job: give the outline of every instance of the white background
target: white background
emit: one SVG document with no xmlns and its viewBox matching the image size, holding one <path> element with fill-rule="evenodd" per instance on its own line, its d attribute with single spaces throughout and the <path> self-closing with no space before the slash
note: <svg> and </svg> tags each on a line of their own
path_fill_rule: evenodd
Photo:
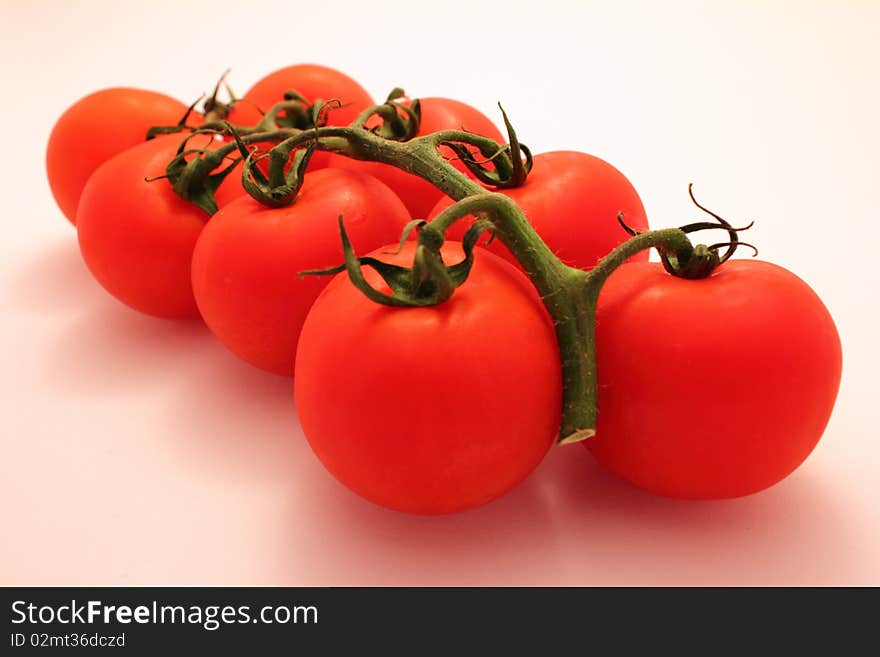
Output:
<svg viewBox="0 0 880 657">
<path fill-rule="evenodd" d="M 880 2 L 735 2 L 381 2 L 41 2 L 0 0 L 2 238 L 0 244 L 2 458 L 0 464 L 0 583 L 305 584 L 880 583 L 877 408 L 878 324 L 876 245 L 878 239 Z M 694 182 L 699 199 L 735 223 L 757 220 L 747 239 L 761 247 L 761 257 L 789 268 L 815 287 L 836 319 L 844 346 L 844 376 L 838 404 L 826 435 L 803 467 L 775 488 L 747 499 L 713 503 L 684 503 L 651 497 L 612 479 L 579 448 L 558 449 L 518 491 L 484 509 L 445 519 L 412 518 L 380 510 L 352 496 L 327 475 L 308 450 L 297 426 L 288 382 L 240 364 L 197 325 L 155 321 L 122 307 L 99 290 L 79 260 L 73 229 L 54 205 L 43 172 L 44 145 L 54 120 L 75 99 L 101 87 L 120 85 L 158 89 L 188 101 L 207 90 L 227 67 L 240 93 L 270 70 L 299 61 L 323 63 L 350 73 L 378 99 L 398 84 L 414 96 L 448 96 L 469 102 L 498 120 L 494 102 L 502 100 L 524 141 L 534 150 L 579 149 L 601 156 L 623 170 L 639 190 L 653 227 L 680 225 L 698 217 L 686 196 L 687 182 Z"/>
</svg>

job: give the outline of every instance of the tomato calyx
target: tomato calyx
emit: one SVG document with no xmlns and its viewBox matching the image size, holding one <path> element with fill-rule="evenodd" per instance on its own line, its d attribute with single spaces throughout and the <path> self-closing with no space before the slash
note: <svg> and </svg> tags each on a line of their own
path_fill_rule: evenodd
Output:
<svg viewBox="0 0 880 657">
<path fill-rule="evenodd" d="M 231 69 L 227 69 L 218 79 L 210 96 L 206 97 L 204 93 L 191 104 L 176 125 L 154 126 L 149 129 L 146 135 L 146 141 L 161 135 L 179 133 L 187 130 L 194 131 L 198 128 L 187 124 L 189 120 L 195 113 L 204 117 L 203 126 L 223 121 L 229 116 L 238 103 L 247 101 L 237 98 L 233 90 L 225 80 Z M 229 97 L 228 101 L 223 101 L 219 98 L 221 86 Z M 202 102 L 201 112 L 196 112 L 196 107 Z"/>
<path fill-rule="evenodd" d="M 345 263 L 328 269 L 303 271 L 298 275 L 333 275 L 346 271 L 353 285 L 369 299 L 383 305 L 399 307 L 419 307 L 436 305 L 449 299 L 455 290 L 467 280 L 474 262 L 474 249 L 481 234 L 491 227 L 488 221 L 477 222 L 469 228 L 462 240 L 462 245 L 465 256 L 460 262 L 448 266 L 443 260 L 441 250 L 444 240 L 443 234 L 423 220 L 412 221 L 405 227 L 398 250 L 402 247 L 412 229 L 420 229 L 412 267 L 408 267 L 387 263 L 372 257 L 357 257 L 345 230 L 343 217 L 339 216 L 339 226 Z M 374 288 L 365 278 L 362 271 L 364 266 L 374 269 L 382 278 L 390 289 L 390 293 Z"/>
<path fill-rule="evenodd" d="M 266 152 L 258 149 L 251 150 L 244 144 L 239 134 L 231 125 L 227 124 L 235 140 L 243 161 L 242 185 L 247 193 L 257 201 L 270 207 L 283 207 L 293 203 L 305 179 L 305 171 L 316 148 L 314 142 L 304 149 L 296 149 L 294 144 L 288 140 Z M 263 173 L 258 164 L 268 158 L 268 175 Z"/>
<path fill-rule="evenodd" d="M 408 104 L 401 102 L 407 99 L 406 93 L 402 88 L 396 87 L 389 94 L 385 103 L 365 109 L 352 123 L 352 127 L 365 129 L 382 138 L 403 143 L 417 137 L 421 124 L 421 103 L 417 98 Z M 380 119 L 379 123 L 371 126 L 369 124 L 374 117 Z"/>
<path fill-rule="evenodd" d="M 476 151 L 473 147 L 459 142 L 444 143 L 452 149 L 468 170 L 483 184 L 499 189 L 520 187 L 525 183 L 533 165 L 533 157 L 530 149 L 519 141 L 514 128 L 501 104 L 498 103 L 508 135 L 508 144 L 492 151 L 480 146 Z M 485 159 L 476 159 L 475 152 L 479 152 Z"/>
<path fill-rule="evenodd" d="M 288 90 L 284 94 L 282 103 L 272 108 L 264 114 L 271 117 L 274 127 L 301 130 L 308 130 L 325 125 L 328 111 L 341 107 L 340 101 L 333 99 L 326 100 L 317 98 L 314 103 L 310 103 L 304 96 L 295 90 Z"/>
<path fill-rule="evenodd" d="M 150 182 L 163 178 L 167 178 L 176 193 L 184 199 L 193 203 L 212 216 L 218 209 L 214 193 L 242 159 L 231 157 L 221 150 L 212 150 L 201 148 L 186 148 L 190 139 L 205 132 L 197 131 L 186 137 L 181 143 L 175 156 L 167 166 L 165 175 L 150 179 Z"/>
<path fill-rule="evenodd" d="M 706 208 L 695 199 L 692 182 L 688 187 L 688 193 L 695 206 L 712 217 L 718 222 L 696 222 L 679 227 L 683 233 L 688 234 L 699 231 L 720 229 L 729 233 L 729 241 L 716 243 L 711 245 L 699 244 L 693 247 L 689 245 L 679 250 L 657 247 L 664 268 L 668 273 L 676 277 L 694 280 L 706 278 L 718 267 L 729 259 L 740 245 L 752 249 L 754 257 L 759 253 L 755 245 L 739 240 L 739 232 L 750 229 L 754 224 L 754 220 L 745 226 L 737 228 L 717 214 Z M 640 234 L 624 222 L 622 212 L 617 217 L 618 222 L 628 234 L 634 237 Z M 728 247 L 724 253 L 720 253 L 721 247 Z"/>
<path fill-rule="evenodd" d="M 227 82 L 226 79 L 230 72 L 228 68 L 220 77 L 216 83 L 212 93 L 209 97 L 205 99 L 203 106 L 203 112 L 205 116 L 206 122 L 219 121 L 225 120 L 228 117 L 235 105 L 239 100 Z M 219 93 L 222 86 L 229 98 L 229 102 L 222 102 L 219 98 Z"/>
<path fill-rule="evenodd" d="M 158 127 L 151 129 L 153 136 L 190 130 L 190 134 L 182 141 L 175 157 L 167 166 L 165 175 L 178 195 L 195 204 L 211 215 L 218 211 L 214 193 L 239 162 L 243 162 L 242 185 L 249 195 L 259 202 L 271 207 L 281 207 L 293 203 L 303 183 L 305 170 L 315 149 L 314 142 L 309 148 L 297 149 L 293 141 L 288 140 L 267 151 L 247 148 L 241 135 L 252 135 L 261 131 L 276 132 L 288 129 L 278 124 L 304 113 L 308 113 L 307 123 L 315 129 L 325 122 L 327 112 L 339 105 L 338 101 L 318 101 L 310 105 L 297 92 L 286 92 L 292 97 L 273 107 L 256 126 L 235 126 L 219 118 L 195 129 L 185 124 L 186 117 L 176 126 L 164 128 Z M 193 149 L 186 148 L 189 140 L 199 135 L 232 136 L 235 143 L 216 149 L 201 148 Z M 217 118 L 229 113 L 238 100 L 234 98 L 228 105 L 216 101 L 217 87 L 213 96 L 206 101 L 207 117 L 216 111 Z M 269 159 L 268 176 L 256 165 L 267 158 Z M 232 152 L 237 149 L 240 157 L 233 157 Z"/>
</svg>

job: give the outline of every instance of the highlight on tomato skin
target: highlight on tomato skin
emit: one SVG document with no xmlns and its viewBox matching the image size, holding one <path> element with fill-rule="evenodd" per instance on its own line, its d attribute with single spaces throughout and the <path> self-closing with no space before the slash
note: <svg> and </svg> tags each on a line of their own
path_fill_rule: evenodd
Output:
<svg viewBox="0 0 880 657">
<path fill-rule="evenodd" d="M 538 234 L 559 259 L 571 266 L 587 270 L 595 266 L 599 260 L 629 237 L 616 218 L 621 212 L 628 226 L 639 232 L 649 229 L 645 210 L 637 191 L 626 177 L 611 164 L 595 156 L 575 151 L 555 151 L 535 155 L 531 171 L 523 186 L 497 190 L 515 201 Z M 466 217 L 453 224 L 447 234 L 450 239 L 461 239 L 465 231 L 474 221 L 474 217 Z M 500 240 L 493 240 L 487 248 L 517 266 L 518 262 Z M 443 196 L 428 214 L 428 219 L 434 218 L 453 203 L 452 199 Z M 631 261 L 648 261 L 648 251 L 642 251 L 632 257 Z"/>
<path fill-rule="evenodd" d="M 297 276 L 301 271 L 334 267 L 344 260 L 337 218 L 342 215 L 353 247 L 362 254 L 399 238 L 410 217 L 399 198 L 381 182 L 363 173 L 333 169 L 324 169 L 307 173 L 294 204 L 280 208 L 269 208 L 248 197 L 228 205 L 212 217 L 198 239 L 192 258 L 192 283 L 196 302 L 208 327 L 231 351 L 251 364 L 274 373 L 289 376 L 293 375 L 297 341 L 310 306 L 331 280 L 329 276 Z"/>
<path fill-rule="evenodd" d="M 178 196 L 167 180 L 160 178 L 177 152 L 182 135 L 165 135 L 131 148 L 103 163 L 90 178 L 84 189 L 77 213 L 77 232 L 81 254 L 94 277 L 112 295 L 130 307 L 150 315 L 165 318 L 198 318 L 199 314 L 192 291 L 190 267 L 196 240 L 210 217 L 207 212 Z M 245 194 L 240 177 L 233 173 L 222 184 L 215 195 L 221 206 Z M 223 143 L 206 134 L 191 138 L 188 145 L 194 148 L 215 148 Z"/>
<path fill-rule="evenodd" d="M 82 191 L 91 174 L 102 164 L 114 156 L 145 141 L 149 128 L 160 125 L 176 125 L 184 116 L 188 109 L 186 104 L 162 93 L 142 89 L 119 87 L 104 89 L 85 96 L 67 109 L 54 125 L 46 148 L 46 169 L 51 191 L 59 207 L 70 222 L 75 224 L 77 208 Z M 188 120 L 188 125 L 198 125 L 203 118 L 194 112 Z"/>
<path fill-rule="evenodd" d="M 431 209 L 441 198 L 445 198 L 443 192 L 426 180 L 390 165 L 377 162 L 351 159 L 339 154 L 329 154 L 327 166 L 365 172 L 381 180 L 396 192 L 414 218 L 426 218 Z M 462 102 L 453 99 L 428 97 L 418 99 L 421 106 L 421 119 L 418 137 L 444 130 L 466 130 L 504 143 L 504 137 L 492 121 L 478 110 Z M 449 147 L 441 147 L 440 151 L 463 173 L 471 175 Z"/>
<path fill-rule="evenodd" d="M 561 372 L 553 327 L 533 287 L 521 272 L 493 254 L 477 247 L 471 276 L 448 300 L 435 306 L 399 308 L 377 305 L 354 287 L 345 273 L 335 276 L 311 308 L 300 337 L 294 380 L 295 401 L 302 429 L 317 457 L 334 477 L 361 497 L 387 508 L 415 514 L 445 514 L 481 506 L 506 493 L 528 476 L 540 462 L 558 435 L 561 409 Z M 373 257 L 407 266 L 412 264 L 415 245 L 409 242 L 399 255 L 387 255 L 398 248 L 393 244 L 373 252 Z M 441 251 L 447 264 L 463 258 L 460 243 L 446 242 Z M 375 272 L 365 267 L 364 274 L 373 286 L 384 288 Z"/>
<path fill-rule="evenodd" d="M 732 498 L 758 492 L 785 478 L 805 460 L 822 436 L 832 411 L 839 386 L 842 363 L 840 339 L 831 316 L 815 292 L 793 273 L 770 263 L 754 260 L 730 260 L 704 280 L 687 280 L 668 275 L 659 263 L 627 263 L 613 273 L 600 293 L 596 327 L 599 386 L 599 419 L 596 436 L 584 443 L 604 467 L 638 487 L 663 496 L 694 499 Z"/>
</svg>

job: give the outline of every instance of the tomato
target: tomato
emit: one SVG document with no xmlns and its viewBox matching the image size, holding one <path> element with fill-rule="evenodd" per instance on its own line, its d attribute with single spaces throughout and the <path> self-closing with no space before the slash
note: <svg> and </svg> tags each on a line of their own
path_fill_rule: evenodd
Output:
<svg viewBox="0 0 880 657">
<path fill-rule="evenodd" d="M 442 514 L 475 507 L 495 499 L 524 479 L 546 454 L 560 428 L 561 376 L 554 330 L 536 293 L 524 275 L 495 255 L 477 248 L 471 276 L 447 301 L 435 306 L 404 308 L 381 306 L 369 300 L 353 286 L 345 273 L 338 275 L 319 296 L 305 321 L 298 348 L 294 381 L 295 398 L 302 429 L 319 459 L 340 482 L 370 501 L 392 509 L 419 514 Z M 385 255 L 391 247 L 374 252 L 375 258 L 411 266 L 415 245 L 409 242 L 398 256 Z M 446 262 L 457 262 L 462 256 L 460 243 L 445 243 L 442 252 Z M 389 291 L 375 272 L 364 267 L 364 275 L 375 287 Z"/>
<path fill-rule="evenodd" d="M 383 181 L 398 194 L 414 218 L 425 218 L 437 202 L 444 197 L 443 193 L 430 183 L 419 177 L 405 172 L 393 166 L 376 162 L 356 160 L 332 153 L 328 161 L 328 166 L 367 172 Z M 504 143 L 504 138 L 495 125 L 484 115 L 472 107 L 455 100 L 443 98 L 425 98 L 420 100 L 422 116 L 418 135 L 422 136 L 443 130 L 462 129 L 494 139 L 500 143 Z M 466 167 L 457 159 L 452 159 L 453 166 L 466 173 Z M 446 146 L 440 149 L 447 158 L 454 158 L 454 153 Z"/>
<path fill-rule="evenodd" d="M 77 213 L 77 226 L 80 249 L 87 265 L 97 280 L 114 296 L 135 309 L 155 316 L 173 318 L 198 317 L 198 311 L 191 289 L 190 264 L 195 243 L 209 216 L 205 211 L 179 197 L 165 178 L 148 182 L 144 179 L 160 176 L 173 158 L 182 139 L 181 135 L 166 135 L 125 151 L 100 166 L 90 178 L 84 189 Z M 233 171 L 220 187 L 216 196 L 220 206 L 243 194 L 238 171 Z M 215 147 L 220 144 L 205 135 L 190 139 L 189 147 Z"/>
<path fill-rule="evenodd" d="M 52 129 L 46 150 L 46 167 L 51 190 L 59 207 L 67 218 L 74 224 L 79 199 L 87 180 L 98 166 L 115 155 L 144 141 L 149 128 L 159 125 L 176 125 L 187 112 L 187 105 L 173 98 L 157 92 L 132 88 L 108 88 L 84 97 L 64 112 Z M 202 118 L 195 114 L 188 123 L 195 125 Z"/>
<path fill-rule="evenodd" d="M 539 154 L 534 157 L 533 167 L 524 185 L 514 188 L 498 190 L 514 200 L 537 232 L 554 253 L 567 265 L 589 270 L 610 251 L 629 237 L 616 220 L 619 212 L 623 212 L 625 222 L 637 231 L 647 230 L 648 224 L 644 208 L 636 190 L 624 175 L 607 162 L 588 154 L 570 151 L 559 151 Z M 475 220 L 466 217 L 456 222 L 447 233 L 448 239 L 461 239 L 466 229 Z M 499 240 L 493 240 L 487 248 L 517 265 L 516 259 Z M 429 213 L 429 218 L 434 218 L 454 201 L 444 196 Z M 648 260 L 648 252 L 644 250 L 631 260 Z"/>
<path fill-rule="evenodd" d="M 374 104 L 372 97 L 356 81 L 339 71 L 324 66 L 309 64 L 299 64 L 277 70 L 258 81 L 243 97 L 247 102 L 254 104 L 264 111 L 283 100 L 285 92 L 293 89 L 312 103 L 320 99 L 327 101 L 334 99 L 341 101 L 342 107 L 330 111 L 327 116 L 328 125 L 343 126 L 352 122 L 360 112 Z"/>
<path fill-rule="evenodd" d="M 230 350 L 254 365 L 279 374 L 292 375 L 298 337 L 309 308 L 330 279 L 325 276 L 297 277 L 298 271 L 332 267 L 344 261 L 337 217 L 343 215 L 348 234 L 360 254 L 398 239 L 410 217 L 402 203 L 384 184 L 365 174 L 334 169 L 324 169 L 307 174 L 295 202 L 283 208 L 271 208 L 261 205 L 249 197 L 229 205 L 215 215 L 202 233 L 195 248 L 192 268 L 195 297 L 207 325 Z"/>
<path fill-rule="evenodd" d="M 841 376 L 841 346 L 835 326 L 822 302 L 807 284 L 786 270 L 766 262 L 737 260 L 727 262 L 706 279 L 688 280 L 668 275 L 658 263 L 627 263 L 613 273 L 600 293 L 597 320 L 597 362 L 599 382 L 599 417 L 596 436 L 585 443 L 601 463 L 617 475 L 642 488 L 658 494 L 682 498 L 730 498 L 760 491 L 787 476 L 808 456 L 822 434 L 833 407 Z"/>
</svg>

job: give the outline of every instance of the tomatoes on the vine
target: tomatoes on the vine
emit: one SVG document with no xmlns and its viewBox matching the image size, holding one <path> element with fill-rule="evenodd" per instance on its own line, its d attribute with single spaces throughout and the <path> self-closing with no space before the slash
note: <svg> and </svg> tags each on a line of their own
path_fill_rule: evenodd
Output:
<svg viewBox="0 0 880 657">
<path fill-rule="evenodd" d="M 478 248 L 469 278 L 450 299 L 436 306 L 399 308 L 378 305 L 353 286 L 345 273 L 338 275 L 319 296 L 306 319 L 299 342 L 294 380 L 296 406 L 304 433 L 319 459 L 340 482 L 370 501 L 392 509 L 421 514 L 440 514 L 468 509 L 494 500 L 524 479 L 542 459 L 559 431 L 561 400 L 561 373 L 553 327 L 534 289 L 523 274 L 493 254 Z M 412 264 L 415 245 L 409 242 L 400 254 L 388 256 L 391 246 L 373 253 L 376 258 L 402 265 Z M 462 259 L 461 244 L 449 242 L 442 246 L 443 259 L 451 263 Z M 368 282 L 380 289 L 384 286 L 375 271 L 363 269 Z"/>
<path fill-rule="evenodd" d="M 685 498 L 729 498 L 757 492 L 786 477 L 808 456 L 822 434 L 833 407 L 841 376 L 841 346 L 835 325 L 822 302 L 808 285 L 785 269 L 766 262 L 730 260 L 705 279 L 688 280 L 668 275 L 658 263 L 629 263 L 614 272 L 600 292 L 596 327 L 597 363 L 599 382 L 599 417 L 596 436 L 585 443 L 599 461 L 617 475 L 642 488 L 661 495 Z"/>
<path fill-rule="evenodd" d="M 647 215 L 635 188 L 619 170 L 595 156 L 573 151 L 548 152 L 520 161 L 520 147 L 505 115 L 510 147 L 494 123 L 470 105 L 446 98 L 420 98 L 420 111 L 396 89 L 380 108 L 357 82 L 335 69 L 309 64 L 281 68 L 258 81 L 241 99 L 219 100 L 217 91 L 203 103 L 204 117 L 164 94 L 131 88 L 104 89 L 78 101 L 63 114 L 51 132 L 45 157 L 50 186 L 61 210 L 76 225 L 81 253 L 93 276 L 117 299 L 142 312 L 163 318 L 202 318 L 220 341 L 239 357 L 270 372 L 294 377 L 294 396 L 303 432 L 319 460 L 342 484 L 374 504 L 409 513 L 442 514 L 470 509 L 498 498 L 530 474 L 556 439 L 584 444 L 609 471 L 647 491 L 677 498 L 718 499 L 753 494 L 783 479 L 809 456 L 830 419 L 842 372 L 841 344 L 832 318 L 811 287 L 783 268 L 761 261 L 728 261 L 743 231 L 691 199 L 715 220 L 647 234 Z M 454 203 L 445 193 L 464 200 L 460 210 L 491 217 L 466 234 L 476 217 L 462 217 L 442 236 L 435 226 L 410 219 L 435 219 Z M 432 151 L 391 141 L 449 130 L 461 131 Z M 688 236 L 712 228 L 728 232 L 727 244 L 693 246 Z M 199 127 L 206 130 L 145 139 L 153 126 Z M 490 226 L 501 238 L 474 250 L 475 232 Z M 405 227 L 419 225 L 418 242 L 398 244 Z M 520 184 L 491 195 L 445 164 L 488 187 Z M 533 286 L 503 242 L 507 242 L 528 267 Z M 660 250 L 664 265 L 647 262 L 649 245 Z M 250 168 L 246 180 L 231 167 L 243 159 Z M 628 233 L 639 235 L 609 259 L 601 259 L 627 240 Z"/>
<path fill-rule="evenodd" d="M 540 237 L 565 264 L 583 269 L 590 269 L 610 251 L 629 237 L 618 223 L 617 217 L 622 211 L 626 224 L 640 232 L 648 229 L 647 219 L 640 197 L 631 183 L 619 170 L 603 160 L 585 153 L 570 151 L 540 153 L 534 157 L 532 170 L 523 186 L 498 190 L 515 201 Z M 454 223 L 446 235 L 451 239 L 460 239 L 474 218 L 466 217 Z M 487 248 L 517 265 L 515 258 L 500 240 L 493 240 Z M 428 214 L 430 220 L 454 202 L 444 196 Z M 636 261 L 649 259 L 645 250 L 632 257 Z"/>
<path fill-rule="evenodd" d="M 65 111 L 55 124 L 49 138 L 46 154 L 46 167 L 51 190 L 61 210 L 71 222 L 75 223 L 78 203 L 84 186 L 91 175 L 101 164 L 122 151 L 144 142 L 150 127 L 177 124 L 185 115 L 187 108 L 185 104 L 167 95 L 152 91 L 133 88 L 108 88 L 91 94 L 78 101 Z M 189 125 L 197 125 L 203 117 L 194 113 L 188 120 Z"/>
<path fill-rule="evenodd" d="M 298 64 L 277 70 L 264 77 L 252 86 L 245 94 L 243 98 L 246 102 L 255 105 L 264 111 L 283 100 L 286 91 L 296 91 L 312 104 L 320 99 L 324 101 L 339 100 L 342 106 L 327 113 L 327 125 L 346 125 L 352 122 L 360 112 L 374 104 L 372 97 L 360 84 L 340 71 L 328 67 L 311 64 Z"/>
<path fill-rule="evenodd" d="M 207 325 L 231 351 L 256 366 L 284 375 L 293 375 L 297 341 L 309 308 L 330 279 L 325 276 L 297 276 L 299 271 L 332 267 L 343 261 L 343 255 L 337 219 L 341 214 L 355 249 L 365 252 L 398 239 L 410 217 L 402 203 L 387 186 L 367 174 L 336 169 L 324 169 L 307 174 L 294 204 L 280 208 L 269 208 L 248 197 L 231 204 L 213 216 L 198 240 L 192 262 L 193 288 L 198 306 Z"/>
<path fill-rule="evenodd" d="M 112 295 L 133 308 L 155 316 L 173 318 L 198 317 L 198 310 L 192 293 L 190 270 L 193 249 L 199 234 L 210 217 L 207 212 L 177 196 L 167 179 L 157 179 L 165 173 L 167 165 L 174 157 L 184 136 L 177 134 L 160 137 L 125 151 L 101 165 L 90 178 L 84 189 L 77 213 L 77 229 L 80 248 L 85 261 L 94 276 Z M 233 171 L 223 182 L 215 195 L 220 206 L 245 193 L 238 172 Z M 188 148 L 215 148 L 223 143 L 205 134 L 190 138 Z"/>
<path fill-rule="evenodd" d="M 350 159 L 342 155 L 332 154 L 328 160 L 328 166 L 361 171 L 371 174 L 386 183 L 402 200 L 414 218 L 426 218 L 430 210 L 445 195 L 439 189 L 426 180 L 393 166 L 377 162 Z M 464 130 L 488 137 L 503 144 L 504 138 L 492 121 L 476 109 L 462 102 L 445 98 L 424 98 L 419 100 L 421 107 L 421 119 L 418 137 L 443 130 Z M 461 172 L 467 172 L 466 167 L 454 157 L 452 150 L 447 147 L 441 147 L 441 151 Z"/>
</svg>

